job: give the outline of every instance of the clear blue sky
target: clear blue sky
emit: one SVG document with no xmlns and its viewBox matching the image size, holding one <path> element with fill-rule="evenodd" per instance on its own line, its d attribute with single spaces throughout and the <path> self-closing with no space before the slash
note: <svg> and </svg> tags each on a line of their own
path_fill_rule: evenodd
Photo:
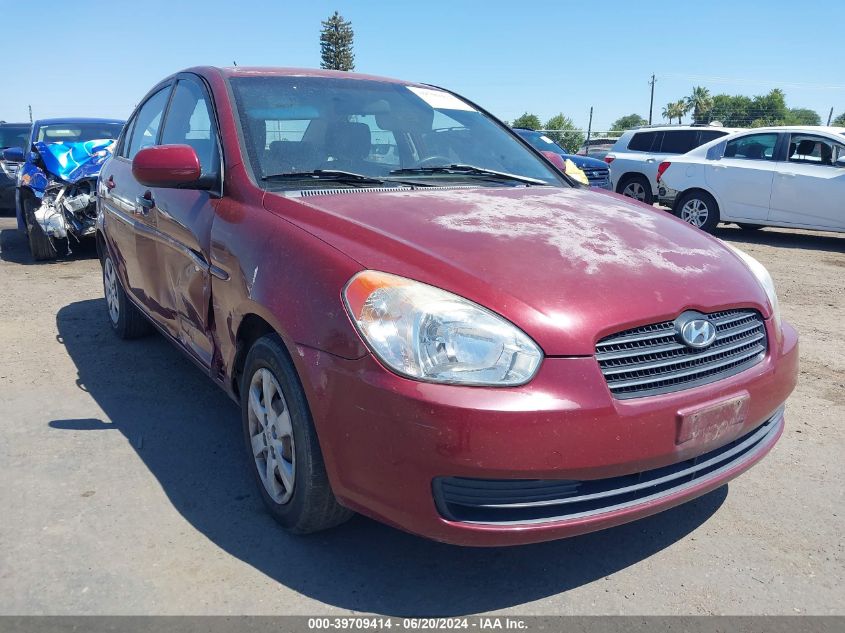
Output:
<svg viewBox="0 0 845 633">
<path fill-rule="evenodd" d="M 257 1 L 169 0 L 42 2 L 0 0 L 6 59 L 0 79 L 0 120 L 27 120 L 27 104 L 32 104 L 34 118 L 66 115 L 127 117 L 141 96 L 160 78 L 191 65 L 238 65 L 319 66 L 319 23 L 336 9 L 353 22 L 357 71 L 443 85 L 466 96 L 507 120 L 529 110 L 545 119 L 559 111 L 586 127 L 590 105 L 594 106 L 594 129 L 605 128 L 622 114 L 648 115 L 650 74 L 657 74 L 654 121 L 659 122 L 662 106 L 689 93 L 693 85 L 704 85 L 713 92 L 755 95 L 782 86 L 789 106 L 814 108 L 825 121 L 832 105 L 836 115 L 845 111 L 845 67 L 841 34 L 845 19 L 845 0 L 657 2 L 653 0 L 566 1 L 430 0 L 419 2 L 360 0 Z"/>
</svg>

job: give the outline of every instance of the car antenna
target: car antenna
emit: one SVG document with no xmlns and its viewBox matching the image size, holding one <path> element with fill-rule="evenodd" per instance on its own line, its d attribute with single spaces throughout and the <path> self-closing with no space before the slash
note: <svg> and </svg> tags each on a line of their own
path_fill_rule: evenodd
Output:
<svg viewBox="0 0 845 633">
<path fill-rule="evenodd" d="M 237 67 L 237 62 L 233 60 L 233 66 L 236 67 Z"/>
</svg>

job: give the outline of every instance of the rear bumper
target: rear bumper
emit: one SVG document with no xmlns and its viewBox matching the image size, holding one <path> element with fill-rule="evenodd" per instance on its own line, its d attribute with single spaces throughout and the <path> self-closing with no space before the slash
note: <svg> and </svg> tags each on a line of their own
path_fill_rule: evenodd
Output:
<svg viewBox="0 0 845 633">
<path fill-rule="evenodd" d="M 667 187 L 661 183 L 658 186 L 658 201 L 660 205 L 668 208 L 673 209 L 678 196 L 678 191 Z"/>
<path fill-rule="evenodd" d="M 744 372 L 716 382 L 668 394 L 623 400 L 613 399 L 594 358 L 547 358 L 532 383 L 513 389 L 473 388 L 422 383 L 400 378 L 383 369 L 370 355 L 354 362 L 302 347 L 293 355 L 309 399 L 333 488 L 342 504 L 384 522 L 433 539 L 457 544 L 482 546 L 513 545 L 562 538 L 609 527 L 662 511 L 717 488 L 758 462 L 773 446 L 783 430 L 782 405 L 796 384 L 798 367 L 797 334 L 787 323 L 779 336 L 767 321 L 770 346 L 765 360 Z M 713 468 L 667 486 L 658 485 L 620 503 L 619 498 L 593 504 L 576 514 L 554 511 L 539 517 L 525 513 L 508 520 L 460 516 L 446 507 L 441 494 L 444 479 L 577 481 L 600 487 L 612 479 L 667 468 L 676 471 L 698 457 L 754 436 L 753 445 L 720 460 Z M 745 393 L 751 396 L 746 420 L 695 442 L 677 443 L 679 412 Z"/>
</svg>

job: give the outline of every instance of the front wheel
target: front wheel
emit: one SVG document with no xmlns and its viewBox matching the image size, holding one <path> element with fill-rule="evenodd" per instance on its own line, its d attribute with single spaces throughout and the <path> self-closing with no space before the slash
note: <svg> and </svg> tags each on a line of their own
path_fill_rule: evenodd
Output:
<svg viewBox="0 0 845 633">
<path fill-rule="evenodd" d="M 693 191 L 684 194 L 675 206 L 674 214 L 680 219 L 709 233 L 713 233 L 718 225 L 720 218 L 718 206 L 714 198 L 705 191 Z"/>
<path fill-rule="evenodd" d="M 56 259 L 59 253 L 58 249 L 65 240 L 53 239 L 49 237 L 35 218 L 34 213 L 37 207 L 34 198 L 26 197 L 23 202 L 24 219 L 25 219 L 29 247 L 32 257 L 37 261 L 42 261 Z"/>
<path fill-rule="evenodd" d="M 304 394 L 298 378 L 278 336 L 273 335 L 260 338 L 249 351 L 240 388 L 243 430 L 250 466 L 263 502 L 275 520 L 292 533 L 305 534 L 330 528 L 346 521 L 353 513 L 337 503 L 330 486 L 316 432 Z"/>
</svg>

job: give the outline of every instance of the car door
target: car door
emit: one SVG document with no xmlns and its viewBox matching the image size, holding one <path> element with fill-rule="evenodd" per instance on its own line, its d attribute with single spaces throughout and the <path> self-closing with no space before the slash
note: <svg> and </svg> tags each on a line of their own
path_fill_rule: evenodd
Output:
<svg viewBox="0 0 845 633">
<path fill-rule="evenodd" d="M 845 142 L 840 143 L 825 136 L 803 133 L 792 133 L 790 137 L 785 160 L 778 163 L 774 178 L 769 220 L 776 223 L 805 225 L 820 228 L 845 229 L 845 164 L 839 158 L 845 159 Z"/>
<path fill-rule="evenodd" d="M 170 84 L 163 85 L 144 101 L 130 120 L 115 154 L 103 167 L 100 177 L 99 196 L 106 226 L 105 234 L 125 290 L 155 321 L 164 318 L 161 306 L 155 301 L 157 277 L 155 273 L 156 245 L 155 217 L 145 190 L 132 176 L 132 159 L 142 149 L 156 144 L 171 88 Z"/>
<path fill-rule="evenodd" d="M 743 135 L 732 139 L 725 143 L 722 155 L 707 161 L 705 168 L 705 182 L 719 203 L 722 220 L 756 220 L 763 221 L 768 217 L 773 181 L 776 165 L 777 148 L 780 136 L 777 132 L 763 132 Z"/>
<path fill-rule="evenodd" d="M 204 365 L 211 365 L 213 350 L 209 312 L 211 292 L 209 256 L 211 228 L 215 214 L 214 206 L 218 198 L 211 190 L 220 191 L 220 153 L 217 130 L 211 101 L 200 79 L 191 74 L 178 77 L 167 111 L 160 140 L 161 145 L 189 145 L 197 152 L 202 172 L 202 181 L 208 184 L 209 189 L 187 189 L 153 188 L 149 191 L 158 234 L 156 255 L 158 282 L 156 300 L 167 315 L 162 325 Z"/>
</svg>

